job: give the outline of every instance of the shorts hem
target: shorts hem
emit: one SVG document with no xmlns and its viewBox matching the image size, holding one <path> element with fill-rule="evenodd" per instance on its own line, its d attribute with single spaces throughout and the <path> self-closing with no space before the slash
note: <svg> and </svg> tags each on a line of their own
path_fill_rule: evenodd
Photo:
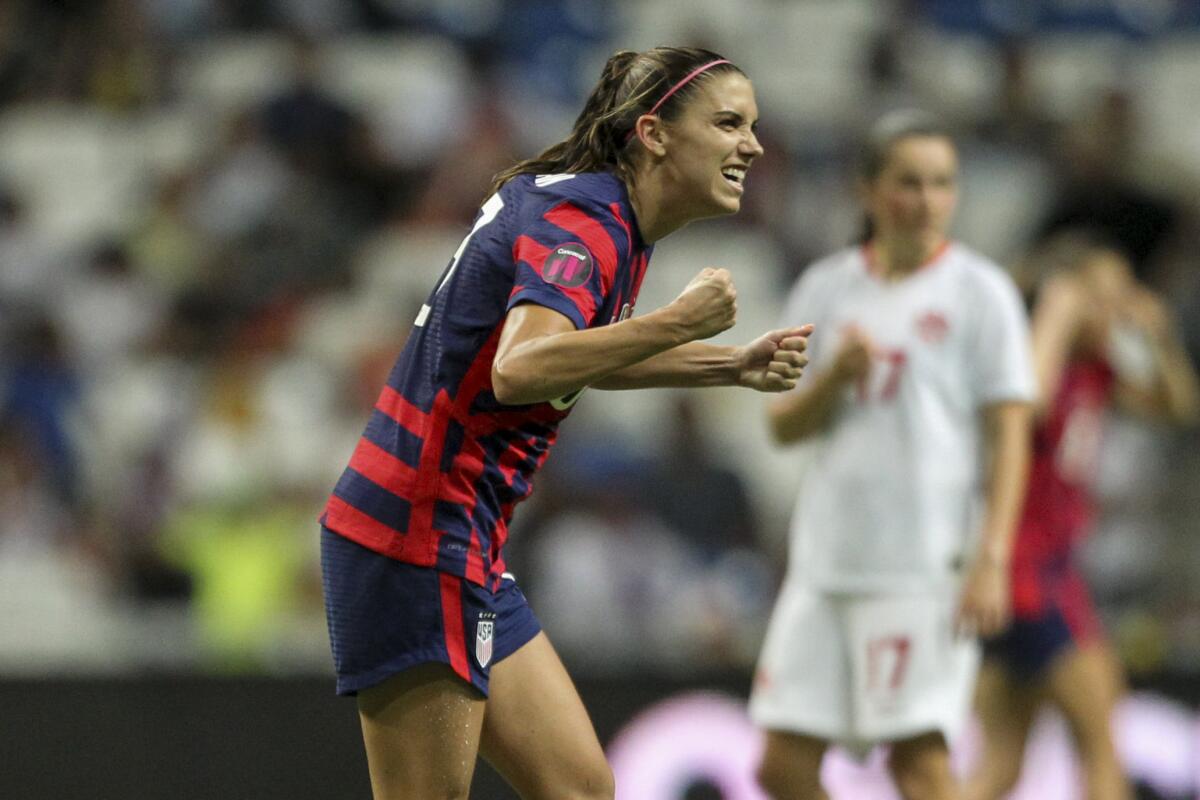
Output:
<svg viewBox="0 0 1200 800">
<path fill-rule="evenodd" d="M 504 660 L 516 652 L 527 644 L 543 630 L 539 621 L 530 609 L 528 625 L 522 627 L 518 643 L 511 647 L 507 648 L 502 652 L 498 650 L 490 663 L 494 665 Z M 525 636 L 526 630 L 527 630 L 529 635 Z"/>
<path fill-rule="evenodd" d="M 924 722 L 898 723 L 894 730 L 866 735 L 849 733 L 844 729 L 836 729 L 828 725 L 814 724 L 792 717 L 774 716 L 751 713 L 751 720 L 763 730 L 808 736 L 850 749 L 861 750 L 866 746 L 885 745 L 930 732 L 940 733 L 949 744 L 959 734 L 961 726 L 949 725 L 946 720 L 932 720 Z"/>
<path fill-rule="evenodd" d="M 754 723 L 760 728 L 787 733 L 804 735 L 832 742 L 836 742 L 852 738 L 840 735 L 843 731 L 836 730 L 827 724 L 817 724 L 792 716 L 770 715 L 752 712 L 750 716 Z"/>
<path fill-rule="evenodd" d="M 448 658 L 444 653 L 434 650 L 425 650 L 405 654 L 369 671 L 345 676 L 338 675 L 336 683 L 336 694 L 340 696 L 355 696 L 360 691 L 378 685 L 391 677 L 414 667 L 429 663 L 440 663 L 450 666 Z M 455 672 L 455 676 L 481 693 L 485 699 L 488 695 L 487 688 L 467 679 Z"/>
</svg>

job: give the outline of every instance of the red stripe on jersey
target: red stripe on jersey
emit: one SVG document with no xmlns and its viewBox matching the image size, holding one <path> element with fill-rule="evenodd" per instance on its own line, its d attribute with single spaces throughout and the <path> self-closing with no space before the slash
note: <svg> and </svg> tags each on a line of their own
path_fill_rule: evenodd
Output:
<svg viewBox="0 0 1200 800">
<path fill-rule="evenodd" d="M 635 304 L 640 291 L 640 287 L 645 276 L 648 265 L 648 255 L 644 252 L 640 254 L 633 282 L 630 296 L 628 301 L 631 306 Z"/>
<path fill-rule="evenodd" d="M 444 634 L 450 665 L 455 672 L 467 682 L 472 682 L 466 648 L 461 595 L 461 578 L 445 573 L 439 573 L 442 603 Z"/>
<path fill-rule="evenodd" d="M 560 411 L 547 403 L 536 406 L 528 411 L 496 412 L 475 415 L 470 418 L 469 425 L 471 432 L 478 436 L 487 436 L 499 430 L 515 428 L 524 423 L 530 422 L 547 425 L 552 425 L 560 421 L 567 415 L 569 411 Z"/>
<path fill-rule="evenodd" d="M 375 408 L 383 413 L 417 436 L 422 436 L 425 421 L 429 415 L 411 403 L 398 392 L 385 384 Z"/>
<path fill-rule="evenodd" d="M 440 468 L 452 403 L 447 391 L 440 389 L 435 397 L 432 412 L 429 416 L 429 427 L 422 450 L 416 479 L 412 485 L 410 500 L 412 509 L 409 522 L 408 534 L 429 542 L 429 552 L 423 555 L 436 561 L 438 549 L 438 536 L 432 535 L 435 504 L 440 476 Z"/>
<path fill-rule="evenodd" d="M 514 261 L 526 261 L 541 277 L 543 273 L 544 263 L 551 251 L 526 235 L 521 235 L 514 245 Z M 596 301 L 587 283 L 571 288 L 560 286 L 555 287 L 577 305 L 586 325 L 590 325 L 596 313 Z M 515 296 L 522 287 L 515 286 L 509 297 Z"/>
<path fill-rule="evenodd" d="M 524 261 L 530 264 L 540 276 L 543 264 L 551 249 L 544 246 L 527 235 L 520 235 L 514 244 L 513 253 L 514 261 Z"/>
<path fill-rule="evenodd" d="M 1080 576 L 1071 570 L 1064 577 L 1058 589 L 1058 604 L 1075 643 L 1080 645 L 1096 637 L 1100 630 L 1100 625 L 1085 583 Z"/>
<path fill-rule="evenodd" d="M 533 445 L 530 440 L 526 439 L 517 442 L 510 443 L 498 459 L 498 468 L 504 476 L 507 483 L 511 486 L 518 471 L 520 463 L 526 460 L 530 455 L 529 450 Z"/>
<path fill-rule="evenodd" d="M 492 367 L 503 327 L 502 323 L 497 326 L 488 340 L 482 347 L 463 378 L 455 402 L 456 418 L 462 421 L 467 431 L 459 456 L 465 472 L 456 489 L 469 495 L 460 501 L 467 507 L 468 513 L 473 518 L 478 498 L 475 485 L 483 471 L 485 455 L 474 434 L 471 424 L 470 407 L 481 392 L 492 389 Z M 472 524 L 471 536 L 466 557 L 466 577 L 481 584 L 484 580 L 485 570 L 482 555 L 482 545 L 477 531 Z"/>
<path fill-rule="evenodd" d="M 484 470 L 484 451 L 475 439 L 469 436 L 464 439 L 462 449 L 456 457 L 452 468 L 441 488 L 439 496 L 441 500 L 464 506 L 472 522 L 471 536 L 466 558 L 466 569 L 464 574 L 468 579 L 483 584 L 485 575 L 484 561 L 482 554 L 482 546 L 473 527 L 473 515 L 478 498 L 476 484 Z"/>
<path fill-rule="evenodd" d="M 624 219 L 621 209 L 621 203 L 615 202 L 609 205 L 610 210 L 617 221 L 625 230 L 628 244 L 627 249 L 627 258 L 632 255 L 634 242 L 630 223 Z"/>
<path fill-rule="evenodd" d="M 352 506 L 336 496 L 330 496 L 325 509 L 324 524 L 331 529 L 365 547 L 395 558 L 400 558 L 403 551 L 404 538 L 403 533 L 381 522 Z"/>
<path fill-rule="evenodd" d="M 418 472 L 407 464 L 363 437 L 357 445 L 351 458 L 349 466 L 378 485 L 398 496 L 407 498 L 410 488 L 418 478 Z"/>
<path fill-rule="evenodd" d="M 552 209 L 543 216 L 545 220 L 578 236 L 583 244 L 593 253 L 601 270 L 602 295 L 607 296 L 614 282 L 618 264 L 618 258 L 615 243 L 605 227 L 591 216 L 569 202 L 565 202 Z"/>
</svg>

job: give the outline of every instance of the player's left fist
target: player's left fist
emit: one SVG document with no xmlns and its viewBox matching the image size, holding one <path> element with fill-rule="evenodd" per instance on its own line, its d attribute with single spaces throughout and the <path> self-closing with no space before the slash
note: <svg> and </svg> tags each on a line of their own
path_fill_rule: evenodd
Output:
<svg viewBox="0 0 1200 800">
<path fill-rule="evenodd" d="M 794 388 L 808 362 L 807 349 L 808 338 L 814 329 L 809 325 L 775 330 L 767 333 L 736 351 L 735 360 L 738 366 L 738 385 L 765 392 L 781 392 Z"/>
</svg>

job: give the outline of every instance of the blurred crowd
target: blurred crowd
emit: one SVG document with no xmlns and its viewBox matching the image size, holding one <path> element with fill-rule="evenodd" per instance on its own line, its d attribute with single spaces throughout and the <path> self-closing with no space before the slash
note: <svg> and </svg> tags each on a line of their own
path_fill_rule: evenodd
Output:
<svg viewBox="0 0 1200 800">
<path fill-rule="evenodd" d="M 570 0 L 57 0 L 0 2 L 0 620 L 0 671 L 184 668 L 279 671 L 325 669 L 328 659 L 316 556 L 316 518 L 426 294 L 468 228 L 493 172 L 563 136 L 610 51 L 684 42 L 712 47 L 743 66 L 757 86 L 766 155 L 749 176 L 746 207 L 738 217 L 699 225 L 660 247 L 641 299 L 643 310 L 673 297 L 695 270 L 714 262 L 731 268 L 746 300 L 734 341 L 774 322 L 785 289 L 809 260 L 853 241 L 860 228 L 849 171 L 857 134 L 883 110 L 916 104 L 944 116 L 961 139 L 963 196 L 957 235 L 1032 286 L 1040 267 L 1028 254 L 1052 232 L 1096 229 L 1122 246 L 1140 279 L 1167 297 L 1194 357 L 1200 357 L 1200 111 L 1200 28 L 1047 32 L 1012 26 L 962 32 L 933 3 L 857 0 L 702 2 L 684 19 L 670 2 L 587 3 Z M 749 669 L 780 574 L 785 523 L 802 460 L 766 444 L 760 400 L 726 390 L 686 395 L 663 391 L 632 396 L 591 391 L 580 404 L 514 530 L 510 562 L 558 646 L 577 671 Z M 1196 435 L 1116 419 L 1098 483 L 1106 514 L 1088 549 L 1088 570 L 1128 663 L 1146 673 L 1200 664 L 1200 451 Z"/>
</svg>

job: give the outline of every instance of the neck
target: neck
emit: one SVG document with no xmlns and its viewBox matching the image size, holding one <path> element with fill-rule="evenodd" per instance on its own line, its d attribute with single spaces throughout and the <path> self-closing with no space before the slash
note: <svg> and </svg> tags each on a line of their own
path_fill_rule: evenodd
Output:
<svg viewBox="0 0 1200 800">
<path fill-rule="evenodd" d="M 660 168 L 652 167 L 639 172 L 635 181 L 626 181 L 627 190 L 636 216 L 638 225 L 643 241 L 647 244 L 651 244 L 686 225 L 691 219 L 680 211 L 683 204 L 671 201 L 668 182 L 654 172 Z"/>
<path fill-rule="evenodd" d="M 940 234 L 913 238 L 903 238 L 879 236 L 871 240 L 872 259 L 876 268 L 883 277 L 891 279 L 898 279 L 908 276 L 932 260 L 946 242 L 946 238 Z"/>
</svg>

